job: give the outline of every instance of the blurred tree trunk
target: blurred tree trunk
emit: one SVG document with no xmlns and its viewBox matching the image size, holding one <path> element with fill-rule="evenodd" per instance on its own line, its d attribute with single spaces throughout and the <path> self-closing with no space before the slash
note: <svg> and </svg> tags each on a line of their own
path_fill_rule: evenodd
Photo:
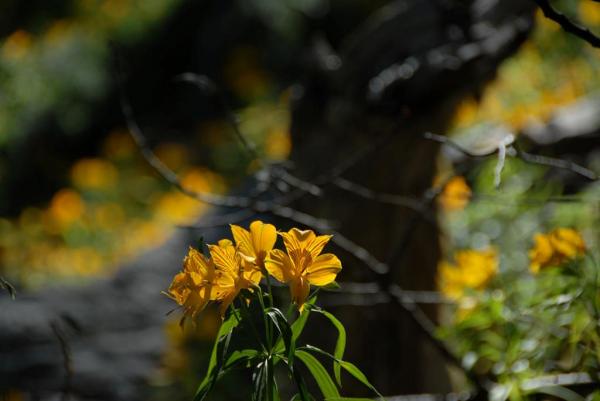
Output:
<svg viewBox="0 0 600 401">
<path fill-rule="evenodd" d="M 493 76 L 500 61 L 510 54 L 526 36 L 531 26 L 532 5 L 518 0 L 498 2 L 442 2 L 428 1 L 394 2 L 374 16 L 335 53 L 324 43 L 318 41 L 310 59 L 312 67 L 303 84 L 296 87 L 292 107 L 293 161 L 298 173 L 308 181 L 353 157 L 387 136 L 383 145 L 358 162 L 344 174 L 344 178 L 374 191 L 421 198 L 433 182 L 436 171 L 438 145 L 423 138 L 424 132 L 445 133 L 456 105 L 468 94 L 477 93 Z M 349 254 L 343 255 L 345 269 L 339 281 L 376 281 L 384 287 L 394 282 L 405 289 L 435 290 L 435 271 L 440 255 L 439 234 L 434 211 L 426 218 L 409 208 L 386 205 L 362 198 L 348 191 L 330 187 L 322 198 L 304 198 L 295 206 L 317 217 L 330 219 L 337 224 L 336 230 L 372 253 L 376 259 L 389 265 L 390 273 L 381 275 L 373 274 L 366 265 Z M 361 367 L 384 394 L 450 391 L 443 360 L 399 305 L 388 304 L 372 307 L 350 306 L 337 309 L 350 334 L 346 356 Z M 431 319 L 436 319 L 436 307 L 429 306 L 426 310 Z M 486 26 L 486 33 L 477 32 L 476 26 Z"/>
</svg>

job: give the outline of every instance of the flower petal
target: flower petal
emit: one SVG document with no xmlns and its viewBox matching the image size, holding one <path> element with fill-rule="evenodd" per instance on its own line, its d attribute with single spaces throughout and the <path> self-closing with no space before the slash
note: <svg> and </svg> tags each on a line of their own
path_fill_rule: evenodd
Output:
<svg viewBox="0 0 600 401">
<path fill-rule="evenodd" d="M 251 233 L 245 229 L 237 225 L 230 225 L 233 236 L 237 246 L 240 252 L 247 257 L 256 258 L 256 253 L 253 244 Z"/>
<path fill-rule="evenodd" d="M 224 317 L 227 310 L 229 306 L 234 300 L 237 295 L 237 291 L 233 293 L 229 294 L 224 298 L 223 298 L 219 307 L 219 311 L 222 318 Z"/>
<path fill-rule="evenodd" d="M 323 286 L 329 284 L 335 280 L 337 274 L 338 274 L 342 267 L 340 260 L 334 254 L 324 254 L 318 256 L 314 261 L 307 269 L 306 277 L 310 284 L 318 286 Z"/>
<path fill-rule="evenodd" d="M 214 263 L 217 269 L 228 271 L 236 275 L 239 270 L 239 261 L 236 257 L 236 251 L 232 244 L 230 240 L 221 240 L 218 245 L 208 245 L 208 247 Z"/>
<path fill-rule="evenodd" d="M 308 244 L 315 238 L 315 233 L 311 230 L 300 230 L 296 228 L 293 228 L 286 233 L 284 232 L 280 233 L 283 239 L 286 248 L 288 253 L 294 250 L 298 250 L 305 249 Z"/>
<path fill-rule="evenodd" d="M 325 246 L 330 240 L 332 237 L 332 235 L 323 235 L 317 236 L 306 246 L 307 251 L 311 254 L 312 258 L 315 259 L 319 256 Z"/>
<path fill-rule="evenodd" d="M 290 290 L 292 301 L 297 304 L 300 309 L 302 309 L 310 290 L 310 285 L 307 280 L 302 277 L 298 277 L 290 282 Z"/>
<path fill-rule="evenodd" d="M 275 249 L 269 255 L 265 261 L 265 267 L 269 274 L 276 278 L 279 282 L 285 283 L 289 282 L 291 278 L 295 276 L 293 263 L 287 254 L 281 250 Z"/>
<path fill-rule="evenodd" d="M 264 259 L 273 248 L 277 238 L 277 232 L 275 226 L 270 224 L 266 224 L 258 220 L 251 223 L 250 230 L 254 253 L 258 260 L 259 265 L 260 264 L 264 263 Z M 239 249 L 243 252 L 243 250 Z"/>
</svg>

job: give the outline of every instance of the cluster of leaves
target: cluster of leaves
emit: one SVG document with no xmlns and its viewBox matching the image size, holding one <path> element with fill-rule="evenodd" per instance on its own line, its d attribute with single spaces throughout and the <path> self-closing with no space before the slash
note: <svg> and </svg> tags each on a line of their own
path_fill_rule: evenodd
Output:
<svg viewBox="0 0 600 401">
<path fill-rule="evenodd" d="M 307 401 L 318 399 L 313 396 L 304 378 L 302 364 L 314 379 L 322 395 L 321 399 L 332 401 L 358 401 L 362 399 L 344 397 L 340 395 L 342 369 L 381 397 L 362 372 L 353 364 L 342 359 L 344 354 L 346 341 L 346 331 L 341 322 L 330 313 L 314 305 L 316 294 L 311 296 L 296 319 L 291 323 L 292 313 L 285 314 L 277 307 L 265 305 L 265 299 L 271 295 L 258 288 L 254 293 L 244 292 L 242 301 L 239 308 L 230 308 L 230 314 L 224 321 L 218 333 L 210 358 L 207 374 L 198 387 L 194 400 L 199 401 L 204 399 L 222 377 L 236 368 L 243 367 L 252 371 L 252 400 L 280 400 L 285 387 L 276 382 L 276 370 L 283 366 L 283 370 L 295 385 L 295 389 L 287 388 L 293 394 L 291 399 Z M 338 336 L 333 354 L 311 345 L 301 345 L 299 339 L 311 313 L 321 314 L 331 322 L 338 332 Z M 332 361 L 335 381 L 317 357 L 324 357 Z M 257 304 L 258 313 L 263 316 L 264 329 L 260 327 L 252 313 L 252 306 Z M 235 339 L 253 338 L 254 341 L 244 345 L 236 344 Z"/>
<path fill-rule="evenodd" d="M 469 204 L 460 210 L 455 208 L 446 213 L 443 220 L 458 256 L 465 252 L 482 253 L 481 257 L 458 257 L 452 267 L 465 276 L 458 287 L 444 288 L 448 277 L 440 276 L 441 290 L 457 301 L 450 310 L 440 334 L 459 351 L 466 367 L 483 376 L 490 377 L 505 386 L 505 395 L 517 401 L 544 389 L 522 386 L 530 379 L 544 375 L 572 372 L 585 372 L 596 378 L 600 368 L 600 331 L 598 327 L 600 268 L 596 261 L 598 213 L 592 201 L 598 197 L 600 185 L 594 184 L 575 196 L 562 196 L 559 184 L 539 179 L 547 173 L 546 169 L 529 167 L 517 160 L 507 162 L 507 171 L 500 191 L 494 189 L 492 181 L 494 161 L 483 164 L 479 170 L 473 172 L 471 182 L 473 186 Z M 496 269 L 482 280 L 485 270 L 484 255 L 491 245 L 497 252 Z"/>
</svg>

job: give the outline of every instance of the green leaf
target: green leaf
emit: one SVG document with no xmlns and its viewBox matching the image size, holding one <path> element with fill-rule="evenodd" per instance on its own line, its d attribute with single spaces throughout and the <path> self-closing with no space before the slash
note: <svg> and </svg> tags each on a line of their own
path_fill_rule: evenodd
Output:
<svg viewBox="0 0 600 401">
<path fill-rule="evenodd" d="M 564 387 L 558 386 L 547 386 L 549 387 L 544 387 L 536 389 L 534 393 L 540 393 L 549 395 L 568 401 L 586 401 L 583 397 L 572 390 Z"/>
<path fill-rule="evenodd" d="M 340 396 L 336 386 L 329 374 L 320 362 L 312 355 L 305 351 L 297 350 L 296 353 L 296 357 L 302 361 L 315 379 L 324 397 L 325 398 L 334 397 L 338 397 Z"/>
<path fill-rule="evenodd" d="M 310 401 L 314 400 L 314 399 L 308 390 L 305 383 L 303 378 L 298 369 L 295 369 L 293 365 L 290 365 L 286 360 L 286 364 L 290 372 L 293 376 L 299 391 L 300 392 L 291 399 L 294 400 L 298 397 L 303 401 Z"/>
<path fill-rule="evenodd" d="M 292 341 L 294 345 L 301 334 L 304 328 L 310 313 L 311 306 L 313 305 L 316 300 L 316 296 L 312 296 L 305 304 L 304 309 L 299 316 L 294 322 L 291 326 L 292 337 Z M 277 342 L 275 346 L 275 352 L 283 352 L 284 348 L 283 338 L 280 338 Z"/>
<path fill-rule="evenodd" d="M 257 368 L 253 374 L 252 380 L 253 384 L 253 388 L 252 401 L 262 401 L 265 399 L 264 394 L 265 389 L 264 386 L 265 382 L 264 378 L 266 367 L 265 360 Z"/>
<path fill-rule="evenodd" d="M 340 387 L 342 386 L 341 381 L 341 372 L 340 365 L 339 361 L 343 360 L 343 356 L 345 351 L 346 341 L 346 331 L 342 323 L 334 316 L 330 313 L 324 310 L 320 309 L 315 309 L 315 311 L 322 314 L 329 319 L 332 324 L 334 325 L 338 332 L 338 337 L 335 348 L 334 353 L 335 360 L 334 361 L 334 374 L 337 382 Z"/>
<path fill-rule="evenodd" d="M 364 373 L 355 365 L 351 363 L 346 361 L 340 360 L 332 355 L 316 347 L 309 345 L 308 344 L 305 348 L 314 352 L 316 352 L 331 358 L 338 363 L 341 367 L 367 387 L 380 397 L 382 399 L 384 398 L 373 385 L 369 381 Z"/>
<path fill-rule="evenodd" d="M 368 398 L 363 398 L 345 397 L 328 397 L 330 398 L 326 398 L 325 401 L 373 401 L 372 399 Z"/>
<path fill-rule="evenodd" d="M 323 290 L 330 291 L 338 291 L 342 288 L 341 287 L 336 281 L 332 281 L 332 282 L 324 286 L 319 287 Z"/>
<path fill-rule="evenodd" d="M 213 346 L 206 374 L 199 386 L 194 397 L 194 401 L 199 401 L 203 400 L 214 385 L 219 375 L 229 343 L 232 331 L 239 323 L 234 311 L 221 325 Z"/>
<path fill-rule="evenodd" d="M 288 363 L 293 366 L 293 361 L 295 349 L 295 341 L 292 341 L 292 330 L 287 320 L 283 314 L 279 309 L 275 308 L 267 308 L 267 315 L 272 321 L 275 326 L 280 333 L 280 336 L 283 341 L 285 348 L 287 352 Z"/>
<path fill-rule="evenodd" d="M 259 355 L 259 351 L 252 349 L 245 349 L 243 350 L 237 350 L 231 353 L 224 365 L 224 368 L 228 368 L 244 360 L 251 360 Z"/>
</svg>

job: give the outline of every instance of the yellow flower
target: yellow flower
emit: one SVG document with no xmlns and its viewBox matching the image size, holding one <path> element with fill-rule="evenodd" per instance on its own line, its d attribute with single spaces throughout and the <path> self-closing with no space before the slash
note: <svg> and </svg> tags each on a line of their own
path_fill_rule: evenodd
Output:
<svg viewBox="0 0 600 401">
<path fill-rule="evenodd" d="M 211 299 L 221 301 L 220 312 L 223 317 L 229 306 L 242 289 L 249 289 L 257 285 L 260 281 L 262 277 L 261 271 L 256 268 L 256 266 L 248 262 L 238 251 L 230 240 L 225 239 L 218 241 L 218 245 L 208 245 L 210 253 L 216 269 L 216 274 L 212 289 Z"/>
<path fill-rule="evenodd" d="M 86 189 L 106 189 L 112 187 L 114 187 L 118 180 L 118 171 L 113 164 L 105 160 L 98 158 L 85 158 L 78 161 L 71 169 L 71 180 L 76 187 Z"/>
<path fill-rule="evenodd" d="M 464 177 L 460 176 L 457 176 L 450 179 L 445 186 L 439 198 L 439 202 L 444 210 L 449 211 L 462 210 L 468 203 L 472 193 Z"/>
<path fill-rule="evenodd" d="M 175 276 L 169 288 L 167 295 L 184 308 L 184 314 L 193 318 L 200 312 L 201 312 L 212 298 L 212 287 L 215 276 L 215 266 L 213 262 L 195 249 L 190 247 L 188 254 L 184 259 L 183 270 Z"/>
<path fill-rule="evenodd" d="M 292 299 L 301 309 L 308 295 L 311 284 L 317 286 L 324 286 L 333 282 L 342 267 L 339 259 L 334 254 L 320 254 L 324 247 L 330 239 L 329 235 L 316 236 L 312 230 L 303 231 L 293 227 L 288 233 L 281 233 L 287 253 L 277 249 L 272 251 L 265 261 L 265 266 L 268 272 L 281 282 L 289 284 Z"/>
<path fill-rule="evenodd" d="M 575 230 L 568 228 L 557 228 L 546 234 L 538 233 L 534 236 L 534 247 L 529 251 L 530 263 L 530 271 L 535 274 L 539 272 L 541 268 L 560 265 L 569 259 L 573 259 L 585 253 L 585 243 L 580 233 Z"/>
<path fill-rule="evenodd" d="M 439 268 L 440 288 L 443 294 L 452 299 L 458 299 L 462 297 L 467 288 L 478 290 L 484 289 L 497 272 L 498 268 L 497 252 L 493 249 L 488 249 L 484 250 L 464 250 L 456 252 L 454 256 L 455 264 L 444 261 L 440 263 Z"/>
<path fill-rule="evenodd" d="M 85 211 L 85 204 L 78 192 L 68 188 L 66 189 L 62 189 L 55 193 L 51 201 L 48 211 L 50 218 L 62 228 L 66 227 L 82 218 Z"/>
<path fill-rule="evenodd" d="M 266 258 L 273 248 L 277 238 L 276 228 L 270 224 L 266 224 L 258 220 L 250 223 L 250 231 L 236 225 L 231 225 L 231 230 L 239 251 L 247 261 L 254 264 L 262 269 L 265 267 L 264 264 Z"/>
</svg>

